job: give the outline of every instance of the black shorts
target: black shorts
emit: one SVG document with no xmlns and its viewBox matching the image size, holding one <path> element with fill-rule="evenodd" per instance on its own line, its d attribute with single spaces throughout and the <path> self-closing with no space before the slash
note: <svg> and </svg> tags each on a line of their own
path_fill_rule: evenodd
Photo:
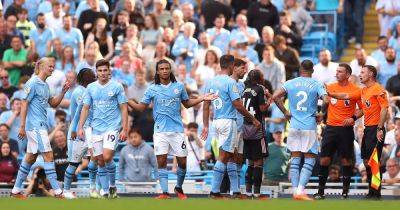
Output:
<svg viewBox="0 0 400 210">
<path fill-rule="evenodd" d="M 373 150 L 374 150 L 375 146 L 377 146 L 378 154 L 378 159 L 380 159 L 384 143 L 383 141 L 381 142 L 378 141 L 376 136 L 377 134 L 377 126 L 366 126 L 364 129 L 364 133 L 361 145 L 361 158 L 364 160 L 368 160 L 372 154 Z M 385 135 L 385 130 L 384 132 L 384 137 Z"/>
<path fill-rule="evenodd" d="M 267 146 L 264 139 L 253 140 L 245 139 L 244 140 L 244 155 L 246 159 L 251 160 L 253 161 L 262 159 L 265 157 L 267 157 Z"/>
<path fill-rule="evenodd" d="M 336 151 L 338 152 L 338 157 L 343 158 L 350 159 L 354 157 L 354 138 L 355 140 L 353 126 L 346 127 L 338 126 L 331 126 L 327 125 L 324 131 L 323 138 L 321 144 L 321 150 L 320 157 L 333 157 Z"/>
</svg>

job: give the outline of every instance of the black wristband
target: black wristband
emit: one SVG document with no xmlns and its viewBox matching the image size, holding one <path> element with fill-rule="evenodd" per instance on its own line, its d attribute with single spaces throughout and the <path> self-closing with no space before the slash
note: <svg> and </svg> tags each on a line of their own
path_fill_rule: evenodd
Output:
<svg viewBox="0 0 400 210">
<path fill-rule="evenodd" d="M 354 121 L 357 121 L 358 118 L 354 115 L 351 117 Z"/>
</svg>

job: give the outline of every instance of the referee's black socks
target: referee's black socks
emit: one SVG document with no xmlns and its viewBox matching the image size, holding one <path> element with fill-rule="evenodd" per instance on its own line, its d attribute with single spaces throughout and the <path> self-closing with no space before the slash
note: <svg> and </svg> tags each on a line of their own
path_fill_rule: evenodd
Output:
<svg viewBox="0 0 400 210">
<path fill-rule="evenodd" d="M 260 194 L 260 190 L 262 181 L 263 170 L 263 166 L 254 166 L 254 194 Z"/>
<path fill-rule="evenodd" d="M 254 178 L 253 174 L 254 170 L 254 166 L 253 165 L 249 165 L 246 172 L 245 176 L 246 192 L 247 193 L 252 194 L 253 188 Z"/>
<path fill-rule="evenodd" d="M 319 181 L 318 194 L 323 195 L 324 195 L 324 191 L 326 184 L 329 170 L 329 166 L 323 166 L 321 165 L 319 169 Z"/>
<path fill-rule="evenodd" d="M 351 179 L 352 173 L 352 166 L 342 166 L 343 184 L 343 194 L 348 194 L 350 186 Z"/>
</svg>

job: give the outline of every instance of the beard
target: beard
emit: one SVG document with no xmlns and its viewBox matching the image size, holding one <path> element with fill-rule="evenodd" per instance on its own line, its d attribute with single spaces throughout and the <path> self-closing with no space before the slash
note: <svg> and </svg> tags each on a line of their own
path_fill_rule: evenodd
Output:
<svg viewBox="0 0 400 210">
<path fill-rule="evenodd" d="M 389 63 L 394 63 L 396 59 L 397 58 L 390 57 L 392 58 L 386 58 L 386 61 Z"/>
</svg>

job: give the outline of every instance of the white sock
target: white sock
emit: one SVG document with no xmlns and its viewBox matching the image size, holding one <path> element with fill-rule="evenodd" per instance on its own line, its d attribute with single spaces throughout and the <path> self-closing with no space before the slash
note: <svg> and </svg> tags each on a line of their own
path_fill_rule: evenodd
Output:
<svg viewBox="0 0 400 210">
<path fill-rule="evenodd" d="M 64 192 L 60 189 L 55 189 L 57 190 L 54 190 L 55 195 L 59 195 Z"/>
<path fill-rule="evenodd" d="M 296 194 L 298 194 L 299 195 L 304 193 L 304 186 L 299 185 L 297 189 Z"/>
<path fill-rule="evenodd" d="M 17 194 L 21 192 L 21 189 L 17 188 L 18 187 L 13 187 L 12 192 L 13 194 Z"/>
</svg>

